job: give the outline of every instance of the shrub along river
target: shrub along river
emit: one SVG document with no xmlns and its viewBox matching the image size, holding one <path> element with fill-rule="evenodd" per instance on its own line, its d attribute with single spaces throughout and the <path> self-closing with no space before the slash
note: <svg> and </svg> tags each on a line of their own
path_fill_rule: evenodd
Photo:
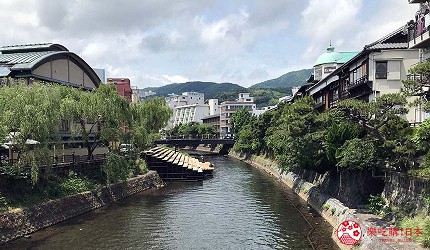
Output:
<svg viewBox="0 0 430 250">
<path fill-rule="evenodd" d="M 316 249 L 337 249 L 330 237 L 332 228 L 317 214 L 310 210 L 308 206 L 289 190 L 267 175 L 243 162 L 221 156 L 206 156 L 205 160 L 213 163 L 215 167 L 214 178 L 198 183 L 170 183 L 164 188 L 141 193 L 123 200 L 116 204 L 83 215 L 35 233 L 28 238 L 22 238 L 3 246 L 6 249 L 313 249 L 307 236 L 311 229 L 310 223 L 315 228 L 309 238 Z M 303 215 L 308 219 L 309 224 Z"/>
</svg>

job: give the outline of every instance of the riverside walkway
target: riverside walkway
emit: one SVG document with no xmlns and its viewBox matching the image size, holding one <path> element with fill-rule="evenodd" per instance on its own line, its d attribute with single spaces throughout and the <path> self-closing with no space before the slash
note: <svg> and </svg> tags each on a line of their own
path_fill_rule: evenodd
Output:
<svg viewBox="0 0 430 250">
<path fill-rule="evenodd" d="M 162 147 L 155 147 L 151 149 L 143 152 L 143 156 L 148 164 L 149 170 L 155 170 L 163 180 L 197 181 L 213 176 L 213 172 L 214 168 L 210 162 L 201 162 L 197 159 L 180 152 L 174 150 L 170 148 Z"/>
</svg>

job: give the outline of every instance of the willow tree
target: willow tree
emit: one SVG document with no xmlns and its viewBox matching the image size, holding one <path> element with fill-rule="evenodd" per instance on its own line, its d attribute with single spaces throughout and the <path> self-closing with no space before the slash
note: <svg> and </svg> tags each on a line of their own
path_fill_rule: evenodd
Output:
<svg viewBox="0 0 430 250">
<path fill-rule="evenodd" d="M 62 100 L 60 109 L 65 119 L 72 120 L 72 133 L 77 137 L 81 137 L 87 149 L 87 154 L 89 160 L 95 149 L 102 143 L 107 146 L 111 146 L 115 142 L 119 141 L 121 135 L 125 133 L 130 122 L 130 111 L 129 106 L 125 99 L 118 95 L 113 85 L 107 85 L 103 84 L 98 88 L 91 92 L 87 92 L 77 89 L 70 89 L 69 93 Z"/>
<path fill-rule="evenodd" d="M 29 87 L 23 80 L 19 80 L 10 85 L 1 85 L 0 90 L 0 129 L 0 144 L 8 144 L 17 155 L 15 162 L 15 167 L 31 165 L 31 176 L 34 184 L 39 178 L 39 167 L 43 165 L 47 166 L 51 165 L 49 155 L 48 143 L 55 141 L 58 128 L 62 116 L 59 108 L 61 101 L 61 97 L 64 91 L 63 87 L 53 84 L 44 84 L 37 81 Z"/>
<path fill-rule="evenodd" d="M 153 98 L 146 100 L 141 103 L 131 105 L 131 138 L 134 146 L 139 149 L 143 149 L 151 144 L 154 138 L 158 135 L 160 130 L 166 126 L 169 119 L 172 114 L 172 110 L 167 104 L 164 98 L 158 97 L 160 98 Z"/>
</svg>

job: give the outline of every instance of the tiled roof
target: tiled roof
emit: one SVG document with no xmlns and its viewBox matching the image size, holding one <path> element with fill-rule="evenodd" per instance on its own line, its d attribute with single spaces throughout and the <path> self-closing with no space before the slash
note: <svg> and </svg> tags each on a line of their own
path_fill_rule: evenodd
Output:
<svg viewBox="0 0 430 250">
<path fill-rule="evenodd" d="M 366 47 L 366 49 L 408 49 L 408 43 L 379 43 L 381 44 L 376 44 L 369 46 Z"/>
<path fill-rule="evenodd" d="M 42 43 L 38 44 L 32 44 L 18 45 L 14 45 L 4 46 L 0 47 L 0 51 L 4 54 L 11 53 L 26 52 L 47 51 L 68 51 L 68 49 L 63 46 L 59 44 L 49 43 Z"/>
<path fill-rule="evenodd" d="M 45 51 L 41 52 L 32 52 L 22 53 L 4 54 L 0 54 L 0 65 L 6 65 L 14 69 L 30 69 L 36 64 L 47 57 L 57 54 L 60 54 L 69 53 L 71 52 L 61 51 Z"/>
</svg>

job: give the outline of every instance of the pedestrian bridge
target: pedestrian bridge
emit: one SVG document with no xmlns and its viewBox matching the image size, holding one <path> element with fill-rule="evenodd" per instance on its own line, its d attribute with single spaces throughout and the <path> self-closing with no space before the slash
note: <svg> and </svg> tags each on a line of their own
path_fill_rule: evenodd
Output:
<svg viewBox="0 0 430 250">
<path fill-rule="evenodd" d="M 234 143 L 234 139 L 161 139 L 163 140 L 158 140 L 154 141 L 154 144 L 161 144 L 177 146 L 194 146 L 202 144 L 205 145 L 209 145 L 207 144 L 214 145 L 220 144 L 227 145 L 233 145 Z"/>
</svg>

